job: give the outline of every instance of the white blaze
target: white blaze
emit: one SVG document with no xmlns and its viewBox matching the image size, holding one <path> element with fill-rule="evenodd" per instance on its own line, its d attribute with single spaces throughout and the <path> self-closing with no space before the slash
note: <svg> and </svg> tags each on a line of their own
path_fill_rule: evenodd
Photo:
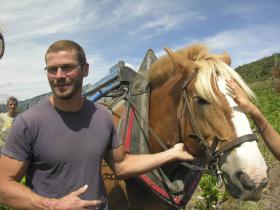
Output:
<svg viewBox="0 0 280 210">
<path fill-rule="evenodd" d="M 256 141 L 249 141 L 243 143 L 239 146 L 234 149 L 230 154 L 227 159 L 229 163 L 221 167 L 227 168 L 227 170 L 233 170 L 229 173 L 233 176 L 236 170 L 241 170 L 250 176 L 252 181 L 254 181 L 256 185 L 263 179 L 267 179 L 267 167 L 263 158 L 260 152 Z M 219 78 L 217 82 L 219 89 L 224 95 L 229 104 L 233 111 L 232 116 L 232 122 L 236 132 L 237 137 L 252 133 L 249 121 L 245 113 L 242 112 L 236 103 L 232 98 L 228 87 L 227 87 L 225 79 Z M 238 163 L 238 168 L 231 168 L 231 162 Z"/>
<path fill-rule="evenodd" d="M 227 100 L 229 104 L 233 111 L 232 120 L 238 138 L 239 137 L 247 134 L 251 134 L 252 132 L 249 122 L 245 113 L 241 111 L 236 103 L 232 98 L 230 95 L 230 93 L 226 85 L 226 81 L 224 79 L 220 79 L 219 77 L 218 84 L 219 90 L 223 93 Z"/>
</svg>

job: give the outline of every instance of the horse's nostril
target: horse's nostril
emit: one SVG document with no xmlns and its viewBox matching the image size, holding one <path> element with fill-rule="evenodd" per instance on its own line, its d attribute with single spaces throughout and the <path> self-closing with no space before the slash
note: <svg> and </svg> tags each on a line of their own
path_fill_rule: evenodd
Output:
<svg viewBox="0 0 280 210">
<path fill-rule="evenodd" d="M 252 190 L 255 188 L 255 184 L 254 183 L 247 174 L 243 173 L 240 173 L 239 176 L 239 178 L 244 188 L 251 191 Z"/>
<path fill-rule="evenodd" d="M 268 181 L 268 179 L 263 179 L 260 184 L 259 187 L 259 188 L 263 188 L 267 185 Z"/>
</svg>

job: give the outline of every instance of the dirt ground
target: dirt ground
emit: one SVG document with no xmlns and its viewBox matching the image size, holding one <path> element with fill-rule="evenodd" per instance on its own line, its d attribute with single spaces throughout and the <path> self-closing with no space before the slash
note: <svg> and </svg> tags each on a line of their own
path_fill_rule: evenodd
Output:
<svg viewBox="0 0 280 210">
<path fill-rule="evenodd" d="M 269 181 L 267 186 L 263 194 L 263 196 L 260 202 L 262 205 L 263 203 L 264 209 L 270 210 L 279 209 L 280 209 L 280 162 L 275 160 L 271 166 L 269 166 Z"/>
</svg>

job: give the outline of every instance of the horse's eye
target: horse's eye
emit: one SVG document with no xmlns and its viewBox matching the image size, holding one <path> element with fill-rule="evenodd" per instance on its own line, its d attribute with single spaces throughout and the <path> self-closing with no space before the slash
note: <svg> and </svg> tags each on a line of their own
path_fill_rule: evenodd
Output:
<svg viewBox="0 0 280 210">
<path fill-rule="evenodd" d="M 194 99 L 199 105 L 206 105 L 210 104 L 207 100 L 201 97 L 197 96 L 195 96 Z"/>
</svg>

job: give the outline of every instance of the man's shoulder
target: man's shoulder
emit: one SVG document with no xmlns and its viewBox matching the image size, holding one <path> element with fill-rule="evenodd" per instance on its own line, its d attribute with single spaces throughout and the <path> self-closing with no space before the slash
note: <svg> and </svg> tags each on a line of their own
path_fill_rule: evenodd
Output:
<svg viewBox="0 0 280 210">
<path fill-rule="evenodd" d="M 11 118 L 9 117 L 7 112 L 3 112 L 1 113 L 0 114 L 0 118 L 4 120 L 8 119 L 6 118 Z"/>
<path fill-rule="evenodd" d="M 49 106 L 50 106 L 48 101 L 42 101 L 44 102 L 40 102 L 34 105 L 28 109 L 18 115 L 25 117 L 32 116 L 34 116 L 42 115 L 46 114 L 46 112 Z"/>
<path fill-rule="evenodd" d="M 5 117 L 4 116 L 3 114 L 5 113 L 0 113 L 0 128 L 3 126 Z"/>
</svg>

